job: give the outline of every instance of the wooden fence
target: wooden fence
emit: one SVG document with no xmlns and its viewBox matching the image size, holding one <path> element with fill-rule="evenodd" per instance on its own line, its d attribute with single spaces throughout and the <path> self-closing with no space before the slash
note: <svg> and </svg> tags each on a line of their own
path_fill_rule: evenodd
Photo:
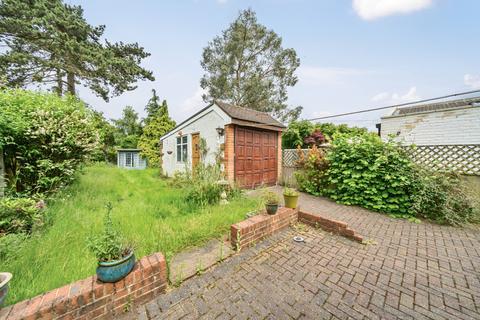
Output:
<svg viewBox="0 0 480 320">
<path fill-rule="evenodd" d="M 431 145 L 404 147 L 414 162 L 420 165 L 425 166 L 433 170 L 452 171 L 466 175 L 480 176 L 480 144 L 475 145 Z"/>
</svg>

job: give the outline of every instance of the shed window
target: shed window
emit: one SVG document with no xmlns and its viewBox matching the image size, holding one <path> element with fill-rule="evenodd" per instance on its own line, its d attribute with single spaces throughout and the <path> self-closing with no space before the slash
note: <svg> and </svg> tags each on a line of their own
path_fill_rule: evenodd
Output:
<svg viewBox="0 0 480 320">
<path fill-rule="evenodd" d="M 185 162 L 187 161 L 188 153 L 187 144 L 188 146 L 188 136 L 183 136 L 181 137 L 177 137 L 176 143 L 177 145 L 177 162 Z"/>
<path fill-rule="evenodd" d="M 125 155 L 125 166 L 128 167 L 134 167 L 134 154 L 131 152 L 127 152 Z"/>
</svg>

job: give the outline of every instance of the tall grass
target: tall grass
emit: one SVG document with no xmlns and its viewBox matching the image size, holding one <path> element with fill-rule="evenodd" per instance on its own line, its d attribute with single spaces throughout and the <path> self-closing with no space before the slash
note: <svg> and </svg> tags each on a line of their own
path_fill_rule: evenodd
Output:
<svg viewBox="0 0 480 320">
<path fill-rule="evenodd" d="M 184 190 L 168 186 L 167 181 L 159 178 L 157 170 L 130 171 L 101 165 L 85 168 L 85 171 L 74 184 L 57 195 L 56 199 L 48 204 L 47 214 L 53 222 L 41 232 L 27 240 L 20 249 L 6 261 L 0 261 L 0 270 L 13 273 L 7 304 L 13 303 L 94 274 L 97 260 L 86 248 L 86 238 L 91 234 L 101 230 L 105 209 L 105 204 L 110 201 L 113 205 L 112 218 L 118 229 L 129 240 L 135 243 L 136 247 L 135 251 L 137 258 L 159 251 L 168 257 L 190 246 L 197 245 L 208 239 L 226 234 L 230 225 L 243 219 L 248 211 L 258 208 L 258 201 L 254 199 L 238 199 L 225 206 L 216 205 L 200 209 L 190 207 L 184 202 Z"/>
</svg>

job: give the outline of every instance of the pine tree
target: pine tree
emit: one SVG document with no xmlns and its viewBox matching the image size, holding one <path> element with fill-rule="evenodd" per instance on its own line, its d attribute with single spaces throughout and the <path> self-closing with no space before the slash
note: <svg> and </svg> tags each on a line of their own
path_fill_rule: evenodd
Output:
<svg viewBox="0 0 480 320">
<path fill-rule="evenodd" d="M 59 0 L 2 0 L 0 4 L 0 44 L 8 48 L 0 56 L 0 71 L 5 77 L 6 85 L 14 87 L 22 87 L 32 84 L 38 84 L 49 87 L 60 95 L 66 92 L 75 95 L 77 82 L 82 84 L 107 101 L 111 97 L 136 88 L 135 82 L 139 80 L 154 80 L 153 73 L 139 66 L 142 60 L 150 55 L 139 44 L 112 43 L 107 40 L 101 41 L 105 29 L 103 25 L 94 27 L 87 23 L 83 15 L 83 8 L 66 4 Z"/>
<path fill-rule="evenodd" d="M 148 102 L 145 108 L 146 114 L 147 112 L 147 116 L 144 120 L 145 124 L 148 124 L 149 122 L 153 117 L 158 115 L 159 110 L 166 110 L 168 114 L 168 108 L 166 100 L 163 100 L 161 105 L 160 103 L 160 99 L 157 94 L 155 89 L 152 89 L 152 96 Z"/>
<path fill-rule="evenodd" d="M 302 109 L 298 107 L 289 109 L 286 103 L 288 98 L 287 88 L 295 85 L 298 79 L 295 74 L 300 62 L 294 49 L 283 49 L 281 37 L 258 22 L 254 11 L 249 9 L 241 12 L 237 19 L 219 36 L 215 37 L 204 50 L 201 64 L 205 71 L 201 81 L 201 87 L 208 91 L 203 97 L 206 102 L 216 99 L 226 101 L 238 106 L 250 108 L 270 113 L 284 120 L 297 119 Z"/>
</svg>

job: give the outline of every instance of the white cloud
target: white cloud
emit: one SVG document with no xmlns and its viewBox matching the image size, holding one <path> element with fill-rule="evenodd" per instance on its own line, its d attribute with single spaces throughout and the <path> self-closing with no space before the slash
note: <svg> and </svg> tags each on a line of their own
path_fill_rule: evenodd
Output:
<svg viewBox="0 0 480 320">
<path fill-rule="evenodd" d="M 363 75 L 369 73 L 369 71 L 362 70 L 358 69 L 348 68 L 324 67 L 306 66 L 300 66 L 297 72 L 299 80 L 307 84 L 319 85 L 332 84 L 339 84 L 343 82 L 346 78 L 353 76 Z"/>
<path fill-rule="evenodd" d="M 184 115 L 189 116 L 194 112 L 199 110 L 205 106 L 205 102 L 203 100 L 202 95 L 207 92 L 202 88 L 198 87 L 194 93 L 183 101 L 180 107 Z"/>
<path fill-rule="evenodd" d="M 382 92 L 378 94 L 373 97 L 372 98 L 371 100 L 375 102 L 387 100 L 390 96 L 390 93 L 386 92 Z"/>
<path fill-rule="evenodd" d="M 464 83 L 465 85 L 470 87 L 473 89 L 480 89 L 480 75 L 466 74 L 464 76 Z"/>
<path fill-rule="evenodd" d="M 367 20 L 372 20 L 383 17 L 391 15 L 400 14 L 405 14 L 427 8 L 433 4 L 433 0 L 353 0 L 352 5 L 355 11 L 362 19 Z"/>
<path fill-rule="evenodd" d="M 370 99 L 374 102 L 379 102 L 391 104 L 399 104 L 413 101 L 421 99 L 417 92 L 417 91 L 416 87 L 411 87 L 407 92 L 403 94 L 395 93 L 383 92 L 379 93 L 374 96 Z"/>
<path fill-rule="evenodd" d="M 216 0 L 218 4 L 223 4 L 227 3 L 228 0 Z"/>
</svg>

